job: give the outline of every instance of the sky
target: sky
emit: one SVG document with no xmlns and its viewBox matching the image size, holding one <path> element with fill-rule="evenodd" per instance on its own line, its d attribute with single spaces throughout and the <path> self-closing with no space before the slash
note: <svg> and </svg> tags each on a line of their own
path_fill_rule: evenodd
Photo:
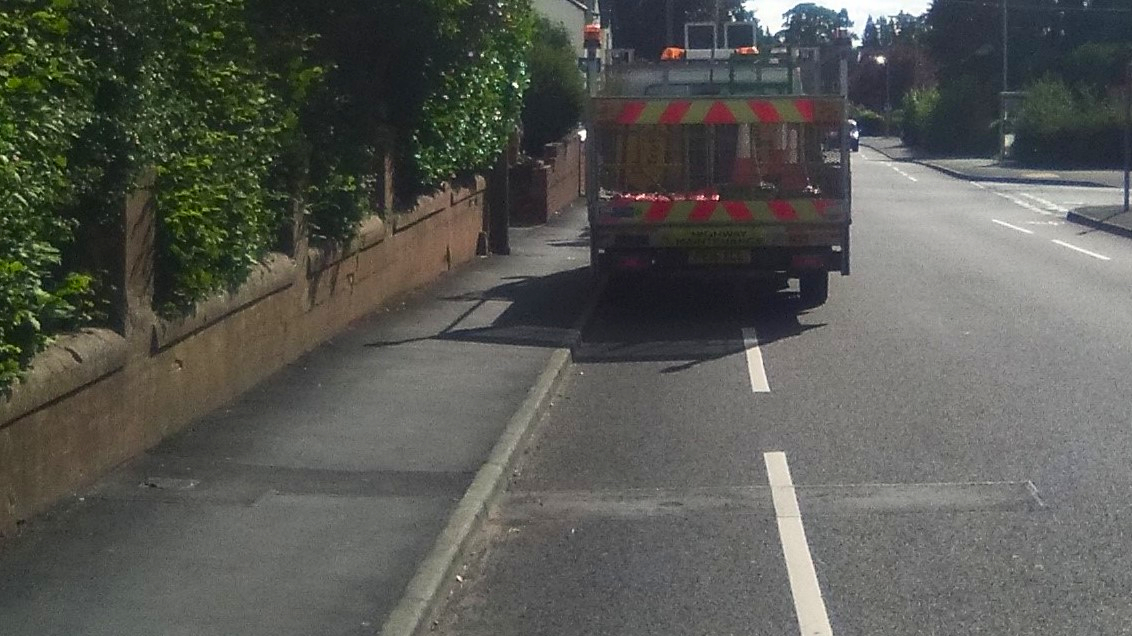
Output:
<svg viewBox="0 0 1132 636">
<path fill-rule="evenodd" d="M 782 14 L 802 2 L 808 1 L 838 11 L 843 8 L 847 9 L 850 18 L 854 23 L 853 31 L 860 37 L 868 17 L 894 16 L 901 11 L 915 15 L 925 13 L 931 0 L 749 0 L 745 3 L 747 8 L 754 11 L 761 24 L 773 33 L 781 30 Z"/>
</svg>

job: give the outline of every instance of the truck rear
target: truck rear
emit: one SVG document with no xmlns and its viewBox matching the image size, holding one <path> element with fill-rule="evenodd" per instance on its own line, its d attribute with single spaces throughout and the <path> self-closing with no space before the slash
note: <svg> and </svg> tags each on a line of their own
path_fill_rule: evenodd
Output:
<svg viewBox="0 0 1132 636">
<path fill-rule="evenodd" d="M 685 270 L 718 270 L 761 276 L 783 284 L 796 277 L 803 301 L 814 306 L 827 300 L 829 272 L 849 273 L 851 203 L 846 101 L 842 95 L 805 95 L 792 63 L 794 51 L 782 56 L 733 54 L 726 59 L 678 59 L 664 62 L 610 66 L 590 105 L 590 165 L 597 186 L 589 195 L 592 267 L 599 273 L 626 271 L 664 273 Z"/>
</svg>

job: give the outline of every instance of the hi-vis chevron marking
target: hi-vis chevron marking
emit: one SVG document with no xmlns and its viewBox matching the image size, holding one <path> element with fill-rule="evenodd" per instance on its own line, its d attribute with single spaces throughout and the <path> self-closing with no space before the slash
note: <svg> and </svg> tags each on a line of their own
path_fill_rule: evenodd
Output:
<svg viewBox="0 0 1132 636">
<path fill-rule="evenodd" d="M 626 125 L 659 124 L 679 125 L 690 124 L 779 123 L 836 123 L 840 121 L 841 107 L 835 102 L 818 98 L 769 98 L 729 100 L 709 99 L 664 99 L 642 100 L 604 98 L 597 101 L 596 119 L 601 122 Z"/>
<path fill-rule="evenodd" d="M 825 199 L 798 199 L 794 200 L 749 201 L 633 201 L 608 204 L 599 216 L 598 223 L 609 225 L 693 223 L 778 223 L 791 222 L 806 223 L 839 221 L 843 219 L 840 201 Z"/>
</svg>

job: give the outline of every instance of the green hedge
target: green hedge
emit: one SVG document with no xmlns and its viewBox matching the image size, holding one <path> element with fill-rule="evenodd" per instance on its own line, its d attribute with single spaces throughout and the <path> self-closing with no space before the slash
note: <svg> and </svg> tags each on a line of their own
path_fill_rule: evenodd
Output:
<svg viewBox="0 0 1132 636">
<path fill-rule="evenodd" d="M 1079 93 L 1074 91 L 1061 79 L 1050 77 L 1029 85 L 1026 89 L 1026 96 L 1016 127 L 1013 148 L 1014 157 L 1022 162 L 1037 165 L 1075 165 L 1120 166 L 1123 158 L 1123 130 L 1122 107 L 1117 98 L 1101 99 L 1087 92 Z"/>
<path fill-rule="evenodd" d="M 856 121 L 859 129 L 862 136 L 879 136 L 884 133 L 885 123 L 883 114 L 864 107 L 854 105 L 850 111 L 850 117 Z"/>
<path fill-rule="evenodd" d="M 912 90 L 905 96 L 901 124 L 905 143 L 938 153 L 983 155 L 992 152 L 996 146 L 996 134 L 994 124 L 996 120 L 997 98 L 990 86 L 980 83 L 973 77 L 961 77 L 940 88 Z"/>
<path fill-rule="evenodd" d="M 585 81 L 577 65 L 577 53 L 564 27 L 541 18 L 537 25 L 534 45 L 530 53 L 530 69 L 531 83 L 524 97 L 522 116 L 525 151 L 531 155 L 540 155 L 545 144 L 557 141 L 579 125 L 583 112 L 585 96 Z"/>
<path fill-rule="evenodd" d="M 48 342 L 49 335 L 85 321 L 90 277 L 63 267 L 61 251 L 72 242 L 74 223 L 59 212 L 73 203 L 77 192 L 71 182 L 68 157 L 73 140 L 90 121 L 93 97 L 87 86 L 88 65 L 70 41 L 75 7 L 65 0 L 43 1 L 10 1 L 0 15 L 0 392 L 10 385 L 34 354 Z"/>
<path fill-rule="evenodd" d="M 90 238 L 116 231 L 124 199 L 143 172 L 153 167 L 158 233 L 156 308 L 165 315 L 184 314 L 203 298 L 243 282 L 253 265 L 290 233 L 292 200 L 304 200 L 311 234 L 335 241 L 348 240 L 364 216 L 374 213 L 378 138 L 388 130 L 399 170 L 398 181 L 403 198 L 433 187 L 449 177 L 489 166 L 515 128 L 527 82 L 526 63 L 534 22 L 529 0 L 317 0 L 7 0 L 0 19 L 0 389 L 7 387 L 52 334 L 86 323 L 93 316 L 92 288 L 105 304 L 121 290 L 111 289 L 113 258 L 99 258 Z"/>
<path fill-rule="evenodd" d="M 404 52 L 408 67 L 390 75 L 391 84 L 418 68 L 417 77 L 424 77 L 418 86 L 419 108 L 412 91 L 403 98 L 393 96 L 396 103 L 391 110 L 402 115 L 394 124 L 409 132 L 400 163 L 406 184 L 433 186 L 460 173 L 489 167 L 515 130 L 529 78 L 526 62 L 534 31 L 534 16 L 529 0 L 460 1 L 444 0 L 411 0 L 413 6 L 435 21 L 435 26 L 425 23 L 424 28 L 430 29 Z"/>
</svg>

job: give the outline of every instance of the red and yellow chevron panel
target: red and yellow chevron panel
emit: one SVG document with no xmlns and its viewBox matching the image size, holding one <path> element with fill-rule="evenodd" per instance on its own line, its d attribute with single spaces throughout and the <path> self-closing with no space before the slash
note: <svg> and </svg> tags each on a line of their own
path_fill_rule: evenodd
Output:
<svg viewBox="0 0 1132 636">
<path fill-rule="evenodd" d="M 837 99 L 778 97 L 751 99 L 635 99 L 603 98 L 597 99 L 595 117 L 598 122 L 631 125 L 665 124 L 670 125 L 756 123 L 818 123 L 837 124 L 842 117 L 841 102 Z"/>
<path fill-rule="evenodd" d="M 702 201 L 690 200 L 668 201 L 613 201 L 603 205 L 598 221 L 602 225 L 662 224 L 753 223 L 807 223 L 843 221 L 844 217 L 841 201 L 833 199 L 793 199 L 787 200 L 753 201 Z"/>
</svg>

